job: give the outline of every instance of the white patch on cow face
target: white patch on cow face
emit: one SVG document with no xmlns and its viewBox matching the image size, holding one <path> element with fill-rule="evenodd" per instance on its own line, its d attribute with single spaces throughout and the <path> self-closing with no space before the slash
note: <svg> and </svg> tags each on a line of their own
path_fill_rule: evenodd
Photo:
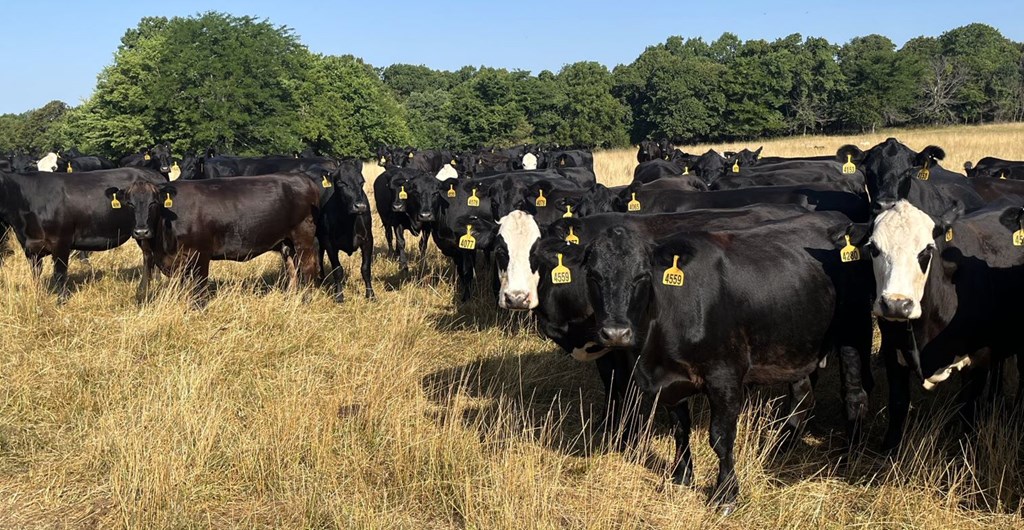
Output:
<svg viewBox="0 0 1024 530">
<path fill-rule="evenodd" d="M 525 153 L 522 158 L 522 165 L 525 170 L 537 170 L 537 158 L 534 154 L 530 153 Z"/>
<path fill-rule="evenodd" d="M 56 153 L 51 152 L 42 158 L 37 162 L 37 170 L 41 172 L 52 172 L 56 171 L 57 166 L 58 156 Z"/>
<path fill-rule="evenodd" d="M 576 360 L 582 362 L 594 361 L 601 357 L 611 350 L 602 346 L 594 342 L 587 342 L 582 348 L 574 348 L 570 355 Z"/>
<path fill-rule="evenodd" d="M 931 390 L 939 384 L 949 378 L 954 370 L 959 371 L 966 367 L 970 366 L 971 362 L 971 358 L 967 355 L 956 357 L 954 363 L 942 369 L 938 370 L 931 376 L 927 378 L 923 381 L 923 387 L 927 390 Z"/>
<path fill-rule="evenodd" d="M 530 268 L 530 252 L 533 245 L 541 236 L 539 228 L 532 215 L 516 209 L 499 220 L 498 234 L 507 246 L 509 261 L 507 269 L 498 268 L 500 283 L 498 298 L 499 307 L 506 309 L 526 310 L 536 308 L 539 301 L 537 290 L 539 281 L 539 274 Z"/>
<path fill-rule="evenodd" d="M 879 214 L 875 221 L 870 243 L 872 247 L 872 261 L 877 289 L 873 311 L 876 316 L 892 320 L 918 319 L 921 315 L 921 302 L 932 261 L 935 244 L 933 237 L 935 223 L 929 216 L 906 201 L 901 199 L 894 207 Z M 920 259 L 927 257 L 927 264 L 922 271 Z"/>
<path fill-rule="evenodd" d="M 458 178 L 458 174 L 456 170 L 449 164 L 444 164 L 435 176 L 436 179 L 443 181 L 450 179 L 454 179 Z"/>
</svg>

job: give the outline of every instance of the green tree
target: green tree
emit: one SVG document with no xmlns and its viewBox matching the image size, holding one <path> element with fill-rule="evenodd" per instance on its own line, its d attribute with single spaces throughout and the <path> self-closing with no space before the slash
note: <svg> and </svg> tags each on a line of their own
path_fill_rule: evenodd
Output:
<svg viewBox="0 0 1024 530">
<path fill-rule="evenodd" d="M 949 58 L 951 63 L 963 69 L 963 74 L 966 78 L 957 98 L 956 112 L 964 121 L 975 122 L 1013 119 L 1020 107 L 1019 90 L 1021 83 L 1021 47 L 1007 39 L 996 29 L 986 25 L 976 23 L 951 30 L 938 37 L 942 55 Z"/>
<path fill-rule="evenodd" d="M 880 34 L 854 38 L 841 48 L 838 55 L 840 67 L 847 80 L 847 91 L 840 106 L 840 114 L 847 127 L 855 129 L 873 129 L 877 127 L 898 125 L 908 122 L 913 112 L 918 83 L 922 75 L 920 63 L 912 58 L 897 54 L 893 42 Z"/>
<path fill-rule="evenodd" d="M 612 78 L 606 67 L 595 62 L 578 62 L 564 67 L 558 74 L 558 80 L 565 95 L 559 99 L 558 115 L 562 118 L 559 128 L 565 131 L 558 135 L 562 143 L 608 147 L 628 145 L 628 137 L 625 122 L 628 113 L 624 105 L 611 94 Z"/>
</svg>

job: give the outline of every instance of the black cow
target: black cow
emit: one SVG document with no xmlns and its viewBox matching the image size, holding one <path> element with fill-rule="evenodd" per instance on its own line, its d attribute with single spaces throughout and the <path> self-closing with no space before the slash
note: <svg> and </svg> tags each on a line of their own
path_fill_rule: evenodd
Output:
<svg viewBox="0 0 1024 530">
<path fill-rule="evenodd" d="M 332 171 L 337 168 L 337 161 L 327 157 L 298 158 L 278 156 L 258 157 L 244 157 L 216 156 L 203 159 L 201 171 L 189 172 L 207 179 L 240 176 L 249 176 L 291 173 L 305 173 L 314 168 L 324 168 Z M 181 179 L 186 180 L 184 170 Z"/>
<path fill-rule="evenodd" d="M 693 173 L 703 179 L 706 184 L 710 185 L 716 180 L 724 176 L 727 170 L 726 163 L 726 159 L 712 149 L 710 149 L 702 155 L 689 155 L 677 149 L 670 155 L 670 160 L 682 168 L 687 173 Z"/>
<path fill-rule="evenodd" d="M 376 208 L 384 229 L 389 253 L 399 259 L 400 271 L 408 271 L 408 261 L 406 253 L 404 232 L 408 230 L 415 236 L 421 236 L 421 248 L 425 248 L 424 241 L 428 238 L 428 234 L 421 235 L 422 223 L 418 204 L 411 204 L 412 181 L 430 179 L 436 181 L 431 174 L 417 169 L 405 168 L 391 168 L 380 174 L 373 183 Z M 391 243 L 394 236 L 395 246 Z"/>
<path fill-rule="evenodd" d="M 676 164 L 672 162 L 658 159 L 640 163 L 634 170 L 633 180 L 641 182 L 648 183 L 661 179 L 676 178 L 689 182 L 689 187 L 695 190 L 707 191 L 708 187 L 697 175 L 684 170 Z"/>
<path fill-rule="evenodd" d="M 601 213 L 612 212 L 617 199 L 617 194 L 623 187 L 608 188 L 601 184 L 585 188 L 563 189 L 555 189 L 553 185 L 544 179 L 528 186 L 526 195 L 533 200 L 526 200 L 522 209 L 533 216 L 535 221 L 543 230 L 556 221 L 565 217 L 566 212 L 572 211 L 573 217 L 585 217 Z M 538 205 L 538 200 L 543 196 L 543 206 Z"/>
<path fill-rule="evenodd" d="M 690 418 L 686 398 L 699 393 L 707 394 L 711 408 L 710 443 L 719 459 L 719 472 L 711 499 L 729 509 L 739 493 L 732 452 L 746 384 L 790 384 L 790 413 L 783 439 L 791 441 L 804 423 L 814 401 L 809 378 L 830 354 L 840 356 L 850 434 L 867 412 L 867 395 L 862 382 L 870 352 L 872 329 L 869 300 L 861 293 L 870 286 L 871 275 L 867 261 L 842 262 L 840 254 L 849 220 L 839 213 L 827 212 L 805 215 L 746 229 L 682 234 L 659 239 L 623 226 L 611 227 L 582 249 L 572 246 L 565 249 L 572 282 L 585 281 L 602 346 L 628 350 L 636 355 L 635 381 L 646 392 L 659 395 L 659 401 L 675 408 L 678 421 L 675 480 L 687 484 L 693 479 L 689 445 Z"/>
<path fill-rule="evenodd" d="M 851 174 L 843 174 L 838 164 L 830 161 L 816 162 L 819 167 L 784 167 L 778 168 L 774 165 L 744 169 L 737 173 L 730 173 L 718 179 L 711 185 L 711 189 L 718 190 L 738 189 L 750 187 L 803 185 L 817 183 L 831 184 L 836 187 L 852 193 L 859 193 L 865 191 L 865 183 L 863 175 L 859 172 Z"/>
<path fill-rule="evenodd" d="M 131 237 L 133 218 L 128 208 L 112 208 L 112 198 L 104 196 L 104 190 L 110 187 L 125 187 L 136 180 L 157 184 L 166 181 L 160 174 L 149 170 L 131 168 L 87 172 L 81 175 L 69 175 L 65 173 L 38 172 L 23 174 L 0 173 L 0 219 L 12 228 L 30 263 L 33 273 L 37 278 L 42 272 L 42 258 L 52 254 L 54 266 L 54 279 L 60 300 L 66 300 L 70 293 L 67 284 L 68 259 L 72 250 L 87 251 L 109 250 L 121 245 Z"/>
<path fill-rule="evenodd" d="M 318 260 L 324 272 L 323 256 L 326 252 L 331 264 L 330 276 L 335 286 L 335 300 L 340 303 L 344 300 L 343 290 L 346 279 L 346 272 L 340 263 L 338 253 L 342 251 L 349 255 L 359 250 L 361 254 L 361 274 L 364 284 L 366 298 L 373 299 L 375 295 L 372 285 L 373 233 L 369 201 L 363 189 L 365 182 L 362 173 L 362 161 L 357 159 L 340 160 L 337 169 L 326 176 L 331 185 L 324 188 L 324 174 L 320 178 L 321 192 L 320 208 L 316 234 L 320 249 Z"/>
<path fill-rule="evenodd" d="M 105 189 L 107 208 L 126 210 L 134 221 L 131 236 L 136 239 L 144 255 L 143 276 L 139 288 L 140 299 L 146 295 L 154 266 L 168 276 L 177 275 L 192 282 L 200 301 L 208 299 L 209 263 L 213 260 L 247 261 L 268 251 L 280 251 L 290 276 L 289 288 L 314 282 L 317 272 L 316 218 L 320 201 L 319 187 L 303 175 L 268 175 L 242 179 L 186 181 L 170 183 L 155 183 L 148 179 L 137 179 L 125 186 L 110 186 Z"/>
<path fill-rule="evenodd" d="M 491 198 L 486 194 L 487 186 L 498 181 L 494 176 L 477 179 L 463 179 L 443 181 L 436 195 L 437 199 L 435 207 L 435 228 L 431 234 L 435 244 L 444 255 L 452 259 L 456 267 L 457 278 L 461 301 L 468 301 L 472 293 L 472 283 L 474 276 L 476 250 L 490 250 L 482 245 L 477 244 L 471 222 L 476 219 L 484 219 L 493 221 Z"/>
<path fill-rule="evenodd" d="M 67 173 L 92 171 L 108 169 L 113 169 L 117 167 L 114 163 L 105 158 L 97 156 L 78 156 L 74 157 L 61 158 L 58 167 L 58 171 L 63 171 Z"/>
<path fill-rule="evenodd" d="M 637 162 L 640 164 L 654 160 L 664 160 L 668 155 L 668 151 L 662 148 L 662 143 L 652 140 L 643 140 L 638 144 Z M 667 144 L 667 140 L 663 142 Z"/>
<path fill-rule="evenodd" d="M 170 144 L 165 142 L 121 158 L 118 164 L 122 167 L 142 167 L 155 170 L 167 175 L 171 173 L 173 161 Z"/>
<path fill-rule="evenodd" d="M 492 218 L 499 219 L 514 210 L 527 210 L 530 205 L 536 206 L 541 190 L 547 190 L 550 194 L 551 190 L 578 190 L 585 187 L 574 180 L 564 177 L 558 172 L 546 170 L 530 171 L 521 171 L 494 175 L 488 178 L 486 182 L 481 182 L 480 188 L 490 199 Z"/>
<path fill-rule="evenodd" d="M 976 166 L 972 166 L 971 162 L 965 162 L 964 168 L 968 176 L 972 178 L 979 177 L 986 177 L 1019 180 L 1024 180 L 1024 161 L 1018 161 L 1006 160 L 993 157 L 985 157 L 980 160 Z"/>
<path fill-rule="evenodd" d="M 589 151 L 580 149 L 574 149 L 572 150 L 555 150 L 544 153 L 543 161 L 538 166 L 539 169 L 554 169 L 570 167 L 575 167 L 586 168 L 592 172 L 594 172 L 593 153 Z"/>
</svg>

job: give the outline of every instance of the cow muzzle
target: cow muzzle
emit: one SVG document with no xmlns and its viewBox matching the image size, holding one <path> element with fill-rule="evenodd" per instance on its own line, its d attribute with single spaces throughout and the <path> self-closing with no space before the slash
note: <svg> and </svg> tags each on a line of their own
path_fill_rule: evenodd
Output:
<svg viewBox="0 0 1024 530">
<path fill-rule="evenodd" d="M 138 240 L 142 240 L 151 238 L 153 234 L 151 229 L 147 228 L 135 228 L 132 233 L 132 237 Z"/>
<path fill-rule="evenodd" d="M 392 211 L 397 212 L 405 212 L 406 210 L 406 206 L 404 202 L 400 201 L 392 203 Z"/>
<path fill-rule="evenodd" d="M 874 310 L 876 316 L 887 320 L 904 321 L 911 319 L 915 311 L 916 305 L 913 300 L 903 296 L 883 295 L 876 304 Z"/>
<path fill-rule="evenodd" d="M 529 292 L 519 291 L 506 291 L 502 296 L 503 308 L 511 310 L 528 310 L 532 308 L 531 301 L 531 297 Z"/>
<path fill-rule="evenodd" d="M 358 214 L 368 213 L 368 205 L 363 202 L 357 202 L 352 205 L 351 209 L 351 213 Z"/>
<path fill-rule="evenodd" d="M 422 222 L 429 222 L 434 220 L 434 216 L 433 213 L 429 212 L 422 212 L 418 214 L 418 219 Z"/>
<path fill-rule="evenodd" d="M 616 326 L 604 326 L 599 330 L 598 335 L 602 345 L 609 347 L 632 347 L 636 341 L 632 330 L 628 327 L 614 325 Z"/>
</svg>

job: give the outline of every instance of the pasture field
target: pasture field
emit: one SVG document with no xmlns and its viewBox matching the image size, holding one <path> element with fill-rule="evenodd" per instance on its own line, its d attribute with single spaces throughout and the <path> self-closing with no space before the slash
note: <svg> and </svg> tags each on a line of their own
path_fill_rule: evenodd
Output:
<svg viewBox="0 0 1024 530">
<path fill-rule="evenodd" d="M 844 436 L 835 362 L 826 367 L 816 393 L 818 405 L 802 442 L 784 456 L 771 452 L 782 388 L 751 392 L 740 425 L 737 453 L 742 498 L 735 514 L 724 518 L 705 503 L 718 464 L 706 441 L 708 416 L 704 398 L 695 399 L 693 441 L 696 487 L 675 487 L 665 480 L 673 445 L 666 418 L 656 415 L 642 444 L 624 453 L 611 450 L 602 427 L 601 385 L 593 366 L 577 363 L 538 335 L 527 315 L 500 312 L 491 298 L 487 274 L 477 282 L 475 299 L 461 307 L 453 302 L 454 274 L 435 247 L 421 260 L 411 238 L 412 272 L 404 276 L 388 256 L 378 220 L 374 272 L 378 300 L 363 300 L 357 256 L 342 260 L 350 273 L 344 305 L 335 305 L 326 289 L 311 292 L 309 299 L 279 290 L 280 259 L 269 255 L 245 264 L 216 262 L 211 269 L 217 292 L 205 310 L 194 310 L 168 279 L 156 281 L 157 298 L 141 307 L 133 299 L 142 260 L 135 244 L 92 256 L 92 264 L 71 263 L 73 297 L 61 307 L 45 284 L 34 283 L 20 251 L 6 259 L 0 278 L 0 528 L 192 528 L 836 528 L 1024 528 L 1021 511 L 1024 482 L 1020 420 L 999 402 L 967 445 L 944 425 L 957 377 L 932 394 L 916 388 L 905 450 L 892 459 L 875 453 L 885 426 L 885 379 L 879 362 L 865 448 L 841 463 Z M 891 135 L 918 149 L 933 143 L 947 149 L 946 168 L 957 169 L 986 155 L 1024 160 L 1024 125 L 886 132 L 854 137 L 801 137 L 763 142 L 765 155 L 829 154 L 846 142 L 866 148 Z M 597 152 L 595 162 L 599 181 L 612 185 L 631 180 L 636 150 Z M 367 165 L 367 189 L 380 169 Z"/>
</svg>

